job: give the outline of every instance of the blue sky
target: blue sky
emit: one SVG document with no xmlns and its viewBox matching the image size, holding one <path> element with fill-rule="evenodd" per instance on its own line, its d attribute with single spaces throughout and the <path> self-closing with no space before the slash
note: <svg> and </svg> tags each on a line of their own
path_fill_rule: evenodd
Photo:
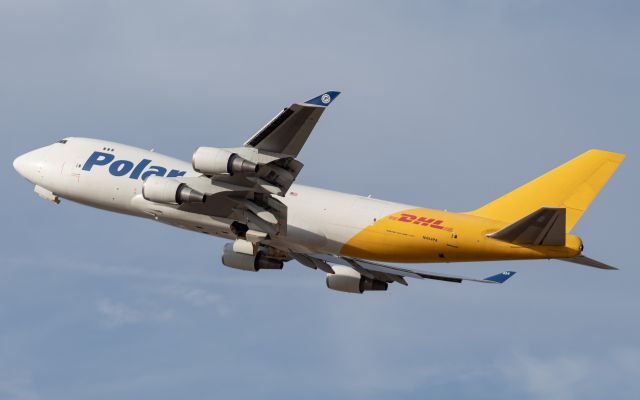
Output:
<svg viewBox="0 0 640 400">
<path fill-rule="evenodd" d="M 6 198 L 0 212 L 2 223 L 0 282 L 0 399 L 45 399 L 234 398 L 390 398 L 567 399 L 636 398 L 640 387 L 640 335 L 637 255 L 638 106 L 640 102 L 640 8 L 637 2 L 564 1 L 308 2 L 158 2 L 0 1 L 0 155 L 5 168 L 0 177 Z M 412 282 L 408 288 L 394 286 L 387 292 L 355 296 L 326 290 L 323 275 L 290 262 L 281 272 L 245 273 L 220 266 L 221 241 L 145 221 L 95 210 L 65 201 L 57 207 L 40 200 L 10 166 L 14 156 L 66 136 L 98 137 L 144 147 L 188 160 L 196 146 L 237 146 L 283 107 L 328 90 L 344 92 L 323 117 L 299 158 L 306 164 L 299 180 L 303 183 L 429 207 L 463 211 L 472 209 L 592 147 L 628 153 L 627 159 L 573 231 L 584 238 L 587 254 L 622 268 L 616 272 L 599 271 L 554 261 L 434 265 L 425 268 L 481 277 L 509 268 L 519 272 L 506 286 Z"/>
</svg>

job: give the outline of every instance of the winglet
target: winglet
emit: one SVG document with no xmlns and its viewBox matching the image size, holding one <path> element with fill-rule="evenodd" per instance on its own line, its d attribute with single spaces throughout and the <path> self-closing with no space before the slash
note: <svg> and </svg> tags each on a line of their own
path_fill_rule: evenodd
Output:
<svg viewBox="0 0 640 400">
<path fill-rule="evenodd" d="M 325 107 L 329 106 L 334 99 L 341 93 L 337 91 L 328 91 L 328 92 L 309 100 L 304 103 L 319 106 Z"/>
<path fill-rule="evenodd" d="M 489 281 L 497 283 L 503 283 L 517 273 L 514 271 L 505 271 L 505 272 L 485 278 L 485 281 Z"/>
</svg>

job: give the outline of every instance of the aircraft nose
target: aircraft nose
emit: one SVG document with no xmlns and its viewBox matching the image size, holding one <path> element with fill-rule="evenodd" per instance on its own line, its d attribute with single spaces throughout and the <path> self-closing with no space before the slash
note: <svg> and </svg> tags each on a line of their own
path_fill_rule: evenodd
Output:
<svg viewBox="0 0 640 400">
<path fill-rule="evenodd" d="M 44 178 L 45 173 L 47 169 L 47 156 L 49 151 L 49 147 L 43 147 L 21 155 L 14 160 L 13 163 L 14 168 L 22 177 L 35 184 L 41 184 L 41 182 Z"/>
<path fill-rule="evenodd" d="M 17 157 L 13 162 L 13 166 L 14 168 L 21 176 L 26 177 L 28 170 L 28 153 L 27 153 Z"/>
</svg>

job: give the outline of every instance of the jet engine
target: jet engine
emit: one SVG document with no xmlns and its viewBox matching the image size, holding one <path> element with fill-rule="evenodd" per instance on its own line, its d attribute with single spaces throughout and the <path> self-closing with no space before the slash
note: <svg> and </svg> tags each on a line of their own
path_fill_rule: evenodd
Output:
<svg viewBox="0 0 640 400">
<path fill-rule="evenodd" d="M 193 153 L 192 162 L 193 168 L 197 171 L 207 175 L 243 173 L 255 173 L 258 169 L 258 164 L 252 162 L 243 158 L 236 154 L 223 149 L 210 147 L 200 147 Z"/>
<path fill-rule="evenodd" d="M 386 291 L 388 287 L 387 283 L 382 281 L 365 277 L 355 270 L 349 267 L 341 266 L 332 266 L 335 273 L 333 274 L 327 274 L 326 283 L 328 288 L 339 291 L 353 293 L 362 293 L 365 291 Z"/>
<path fill-rule="evenodd" d="M 263 269 L 283 269 L 283 260 L 268 257 L 262 250 L 258 250 L 254 255 L 234 251 L 232 243 L 228 243 L 223 247 L 222 262 L 225 266 L 248 271 L 257 271 Z"/>
<path fill-rule="evenodd" d="M 145 199 L 151 201 L 158 203 L 173 204 L 196 203 L 205 201 L 205 195 L 174 179 L 152 175 L 147 178 L 144 183 L 142 189 L 142 194 Z"/>
</svg>

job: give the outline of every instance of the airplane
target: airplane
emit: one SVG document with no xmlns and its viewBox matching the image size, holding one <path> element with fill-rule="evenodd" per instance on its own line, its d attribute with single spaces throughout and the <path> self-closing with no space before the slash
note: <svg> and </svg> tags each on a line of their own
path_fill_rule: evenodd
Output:
<svg viewBox="0 0 640 400">
<path fill-rule="evenodd" d="M 330 91 L 303 103 L 295 103 L 281 111 L 238 148 L 198 147 L 189 163 L 152 151 L 99 139 L 69 137 L 17 157 L 12 164 L 16 171 L 34 185 L 35 194 L 58 205 L 60 198 L 105 210 L 151 219 L 185 229 L 231 240 L 223 246 L 221 261 L 224 266 L 249 271 L 282 269 L 285 262 L 294 260 L 304 266 L 325 272 L 327 288 L 350 293 L 387 290 L 391 283 L 407 285 L 406 278 L 427 279 L 459 283 L 465 280 L 499 285 L 514 275 L 515 271 L 507 271 L 482 279 L 424 271 L 384 263 L 440 263 L 507 260 L 556 259 L 603 269 L 617 269 L 582 254 L 584 242 L 570 231 L 623 160 L 624 154 L 592 149 L 476 210 L 457 213 L 414 206 L 294 184 L 303 166 L 297 157 L 322 114 L 341 92 Z"/>
</svg>

